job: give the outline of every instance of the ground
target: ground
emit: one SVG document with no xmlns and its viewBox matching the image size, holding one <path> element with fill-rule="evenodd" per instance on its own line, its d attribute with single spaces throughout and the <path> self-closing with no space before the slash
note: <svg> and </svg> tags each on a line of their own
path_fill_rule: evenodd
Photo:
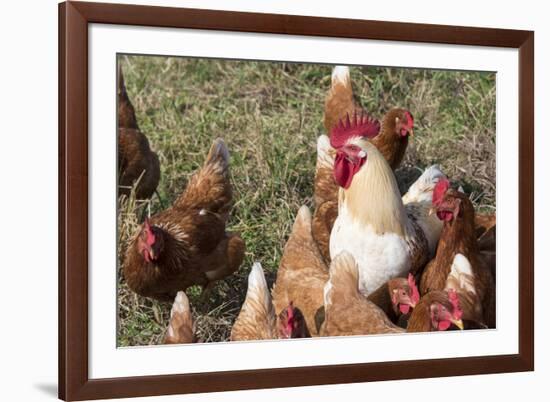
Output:
<svg viewBox="0 0 550 402">
<path fill-rule="evenodd" d="M 205 299 L 200 297 L 200 289 L 192 288 L 187 291 L 193 310 L 198 338 L 200 342 L 226 341 L 246 293 L 247 276 L 254 261 L 261 261 L 270 286 L 275 278 L 282 251 L 298 208 L 304 204 L 312 207 L 313 183 L 317 137 L 324 132 L 322 122 L 324 98 L 330 83 L 331 66 L 322 65 L 120 55 L 129 98 L 135 106 L 138 122 L 160 159 L 161 179 L 158 190 L 163 205 L 169 205 L 182 190 L 191 174 L 201 165 L 213 139 L 223 137 L 231 153 L 231 175 L 235 203 L 227 230 L 239 232 L 245 241 L 247 249 L 244 262 L 237 273 L 218 283 Z M 404 162 L 397 172 L 402 192 L 429 165 L 438 163 L 454 183 L 462 186 L 478 210 L 495 211 L 496 168 L 495 143 L 496 86 L 494 73 L 366 67 L 351 67 L 351 74 L 356 94 L 365 108 L 380 119 L 389 108 L 400 106 L 409 109 L 415 117 L 415 137 L 409 144 Z M 118 346 L 129 346 L 159 344 L 167 325 L 171 305 L 136 296 L 125 284 L 121 266 L 127 243 L 146 213 L 152 214 L 163 209 L 158 197 L 154 196 L 150 203 L 143 204 L 133 199 L 121 201 L 119 214 Z"/>
</svg>

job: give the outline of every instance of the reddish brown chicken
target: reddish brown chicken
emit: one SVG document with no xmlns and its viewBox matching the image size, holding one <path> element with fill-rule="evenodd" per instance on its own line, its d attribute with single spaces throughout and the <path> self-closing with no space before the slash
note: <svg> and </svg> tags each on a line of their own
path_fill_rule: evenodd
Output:
<svg viewBox="0 0 550 402">
<path fill-rule="evenodd" d="M 448 290 L 446 291 L 433 291 L 423 296 L 414 309 L 408 322 L 407 332 L 420 332 L 443 331 L 455 328 L 464 329 L 462 318 L 463 313 L 458 296 L 454 290 Z"/>
<path fill-rule="evenodd" d="M 118 127 L 121 128 L 139 129 L 136 117 L 135 110 L 129 98 L 126 88 L 122 71 L 121 65 L 119 65 L 118 70 Z"/>
<path fill-rule="evenodd" d="M 325 286 L 324 293 L 325 318 L 321 328 L 321 336 L 330 336 L 361 335 L 389 333 L 401 333 L 405 330 L 394 325 L 380 308 L 365 297 L 359 290 L 359 273 L 357 265 L 352 255 L 346 252 L 342 252 L 333 259 L 330 268 L 330 278 Z"/>
<path fill-rule="evenodd" d="M 192 315 L 189 301 L 184 291 L 179 291 L 176 296 L 171 311 L 169 324 L 165 335 L 164 342 L 166 344 L 172 344 L 191 343 L 195 341 L 194 330 Z"/>
<path fill-rule="evenodd" d="M 118 108 L 118 123 L 119 127 L 118 138 L 118 154 L 119 194 L 129 196 L 133 187 L 136 186 L 136 199 L 147 199 L 151 197 L 157 188 L 160 178 L 160 166 L 158 157 L 156 153 L 152 151 L 147 137 L 139 130 L 135 114 L 134 108 L 129 99 L 126 89 L 121 69 L 119 67 Z"/>
<path fill-rule="evenodd" d="M 368 296 L 368 300 L 372 302 L 385 312 L 388 317 L 393 323 L 400 325 L 400 320 L 403 316 L 405 321 L 420 299 L 420 295 L 413 276 L 409 274 L 408 278 L 395 278 L 390 280 Z"/>
<path fill-rule="evenodd" d="M 317 149 L 318 153 L 314 189 L 315 210 L 313 220 L 313 236 L 326 262 L 330 263 L 329 242 L 330 233 L 338 213 L 338 186 L 334 178 L 334 157 L 336 152 L 332 147 L 329 139 L 325 134 L 318 138 Z M 374 132 L 367 134 L 370 140 L 387 161 L 392 169 L 396 169 L 400 164 L 404 156 L 408 142 L 408 136 L 413 134 L 414 120 L 411 113 L 404 109 L 396 108 L 391 110 L 384 116 L 381 127 L 377 121 L 373 128 Z M 342 123 L 367 114 L 354 99 L 353 91 L 348 67 L 342 66 L 336 66 L 333 71 L 331 88 L 328 93 L 325 102 L 324 123 L 327 134 L 330 134 L 335 127 Z"/>
<path fill-rule="evenodd" d="M 276 311 L 284 311 L 290 305 L 299 309 L 305 318 L 308 330 L 314 336 L 318 336 L 318 321 L 315 316 L 323 305 L 323 288 L 329 277 L 328 269 L 321 256 L 311 234 L 311 215 L 307 206 L 302 206 L 298 212 L 291 234 L 285 246 L 277 274 L 277 279 L 272 291 L 273 301 Z"/>
<path fill-rule="evenodd" d="M 483 238 L 494 229 L 496 228 L 496 214 L 486 214 L 476 213 L 475 218 L 476 237 L 480 240 Z"/>
<path fill-rule="evenodd" d="M 172 300 L 177 292 L 193 285 L 206 286 L 213 281 L 221 279 L 235 272 L 239 267 L 243 259 L 245 246 L 243 240 L 236 234 L 226 232 L 225 228 L 232 202 L 232 189 L 229 180 L 229 153 L 222 139 L 217 139 L 213 144 L 202 168 L 192 176 L 186 188 L 171 207 L 153 216 L 141 226 L 127 249 L 124 265 L 124 275 L 128 286 L 138 294 L 162 300 Z"/>
<path fill-rule="evenodd" d="M 448 287 L 448 280 L 452 272 L 457 278 L 462 275 L 462 282 L 468 277 L 468 289 L 472 294 L 472 306 L 465 306 L 465 319 L 481 322 L 492 328 L 495 324 L 495 296 L 494 279 L 489 268 L 485 264 L 479 252 L 475 230 L 475 214 L 473 205 L 467 196 L 463 193 L 450 188 L 450 183 L 446 180 L 441 180 L 436 186 L 433 195 L 433 205 L 438 218 L 444 223 L 435 258 L 427 265 L 421 277 L 420 287 L 421 295 L 436 290 L 442 290 Z M 457 286 L 452 286 L 457 290 Z"/>
</svg>

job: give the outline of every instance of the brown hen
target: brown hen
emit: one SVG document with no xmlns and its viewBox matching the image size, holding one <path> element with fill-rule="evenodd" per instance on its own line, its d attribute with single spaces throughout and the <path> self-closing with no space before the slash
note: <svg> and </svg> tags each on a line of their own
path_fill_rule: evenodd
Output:
<svg viewBox="0 0 550 402">
<path fill-rule="evenodd" d="M 171 207 L 153 216 L 142 225 L 129 245 L 124 262 L 124 275 L 128 286 L 138 294 L 162 300 L 172 300 L 178 290 L 184 290 L 193 285 L 206 286 L 213 281 L 226 277 L 238 269 L 243 259 L 245 246 L 243 240 L 236 234 L 226 232 L 225 228 L 232 202 L 232 189 L 229 180 L 229 153 L 222 139 L 216 139 L 213 144 L 202 168 L 192 176 L 186 188 Z"/>
<path fill-rule="evenodd" d="M 419 300 L 419 293 L 412 274 L 409 274 L 408 278 L 394 278 L 390 280 L 368 296 L 368 300 L 377 305 L 388 317 L 392 322 L 400 326 L 402 322 L 406 323 L 408 316 Z"/>
<path fill-rule="evenodd" d="M 325 286 L 324 293 L 325 318 L 321 328 L 321 336 L 362 335 L 388 333 L 401 333 L 405 330 L 394 325 L 380 308 L 366 298 L 359 290 L 359 273 L 357 265 L 352 255 L 346 252 L 342 252 L 334 258 L 330 266 L 330 278 Z"/>
<path fill-rule="evenodd" d="M 481 257 L 479 252 L 475 230 L 475 214 L 473 205 L 467 196 L 463 193 L 450 188 L 448 180 L 441 180 L 436 186 L 433 196 L 433 204 L 437 215 L 444 223 L 435 258 L 427 264 L 421 277 L 420 286 L 421 295 L 431 291 L 447 289 L 449 276 L 453 272 L 457 277 L 462 274 L 469 278 L 469 287 L 475 296 L 474 305 L 466 311 L 465 319 L 481 322 L 492 328 L 495 324 L 495 288 L 493 276 Z"/>
<path fill-rule="evenodd" d="M 191 343 L 195 341 L 193 322 L 190 304 L 185 292 L 179 291 L 176 296 L 171 311 L 169 324 L 164 339 L 164 344 L 172 344 Z"/>
<path fill-rule="evenodd" d="M 414 309 L 408 322 L 407 332 L 422 332 L 443 331 L 456 328 L 463 329 L 464 325 L 462 319 L 463 312 L 458 297 L 453 290 L 443 291 L 442 289 L 430 292 L 422 297 Z"/>
<path fill-rule="evenodd" d="M 124 82 L 122 71 L 119 65 L 118 94 L 118 173 L 119 178 L 118 183 L 118 194 L 129 196 L 133 187 L 136 186 L 136 199 L 147 199 L 151 197 L 156 190 L 160 179 L 160 166 L 158 157 L 156 153 L 152 151 L 147 137 L 139 130 L 133 106 L 129 99 Z"/>
<path fill-rule="evenodd" d="M 309 209 L 303 205 L 298 212 L 289 238 L 285 246 L 277 274 L 277 278 L 272 291 L 273 301 L 276 311 L 281 311 L 291 304 L 300 310 L 304 317 L 311 336 L 319 336 L 318 323 L 315 316 L 323 305 L 323 290 L 329 276 L 327 267 L 312 237 L 311 228 L 311 215 Z"/>
<path fill-rule="evenodd" d="M 240 312 L 232 328 L 230 339 L 232 341 L 243 341 L 276 339 L 299 338 L 310 337 L 304 317 L 300 310 L 295 307 L 291 303 L 283 308 L 279 315 L 276 315 L 275 309 L 272 300 L 261 264 L 258 262 L 254 264 L 248 277 L 248 287 L 246 297 Z"/>
</svg>

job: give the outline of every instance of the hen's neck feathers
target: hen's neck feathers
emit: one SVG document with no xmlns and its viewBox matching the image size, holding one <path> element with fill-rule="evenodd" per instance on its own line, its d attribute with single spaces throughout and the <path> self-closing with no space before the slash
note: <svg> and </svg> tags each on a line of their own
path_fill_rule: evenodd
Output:
<svg viewBox="0 0 550 402">
<path fill-rule="evenodd" d="M 438 246 L 436 258 L 454 258 L 454 253 L 462 253 L 470 260 L 478 251 L 477 242 L 475 237 L 474 210 L 473 206 L 466 196 L 461 196 L 462 200 L 462 214 L 450 222 L 445 222 L 441 234 L 441 240 Z"/>
<path fill-rule="evenodd" d="M 407 216 L 401 198 L 396 180 L 393 172 L 383 156 L 374 145 L 365 140 L 359 140 L 367 152 L 367 160 L 364 166 L 354 176 L 351 185 L 348 189 L 340 189 L 339 200 L 340 205 L 345 204 L 349 214 L 353 216 L 354 220 L 363 225 L 370 225 L 379 234 L 394 233 L 404 237 L 407 235 Z"/>
<path fill-rule="evenodd" d="M 187 247 L 186 235 L 174 225 L 160 223 L 154 225 L 158 230 L 156 236 L 162 236 L 163 246 L 161 251 L 155 264 L 159 269 L 165 272 L 176 272 L 181 269 L 182 265 L 189 259 Z"/>
</svg>

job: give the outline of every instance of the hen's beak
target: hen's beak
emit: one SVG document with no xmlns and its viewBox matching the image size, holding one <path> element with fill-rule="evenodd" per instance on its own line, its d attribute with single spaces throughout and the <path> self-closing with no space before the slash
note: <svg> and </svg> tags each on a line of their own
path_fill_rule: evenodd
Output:
<svg viewBox="0 0 550 402">
<path fill-rule="evenodd" d="M 151 260 L 155 260 L 156 257 L 155 254 L 154 250 L 151 247 L 149 250 L 149 255 L 151 259 Z"/>
<path fill-rule="evenodd" d="M 451 320 L 451 322 L 461 330 L 464 330 L 464 325 L 462 320 L 460 319 L 458 320 Z"/>
<path fill-rule="evenodd" d="M 410 128 L 408 131 L 409 135 L 414 138 L 414 132 L 413 128 Z"/>
<path fill-rule="evenodd" d="M 429 216 L 433 215 L 436 211 L 436 207 L 431 207 L 428 212 L 428 216 Z"/>
</svg>

